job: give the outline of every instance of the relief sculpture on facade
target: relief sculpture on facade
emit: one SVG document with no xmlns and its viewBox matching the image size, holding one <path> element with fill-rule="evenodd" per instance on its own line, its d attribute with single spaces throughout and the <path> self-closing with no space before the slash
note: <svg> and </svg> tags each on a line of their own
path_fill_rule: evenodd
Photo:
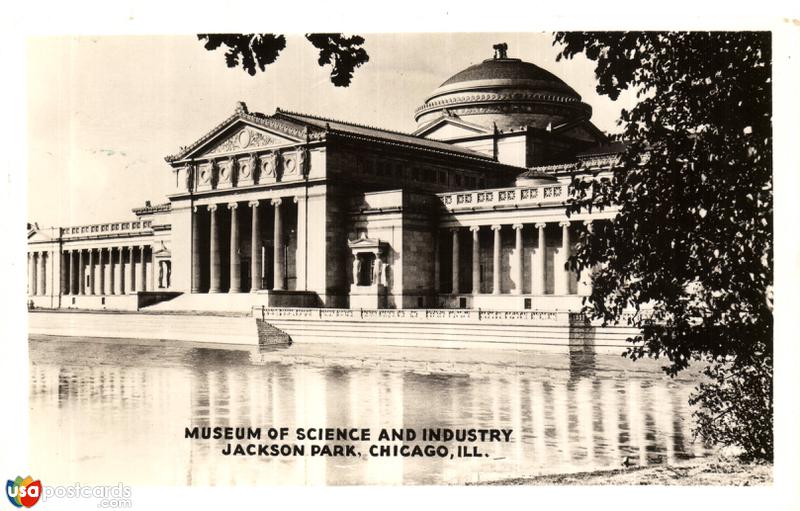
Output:
<svg viewBox="0 0 800 511">
<path fill-rule="evenodd" d="M 274 138 L 265 132 L 246 127 L 221 142 L 205 154 L 212 155 L 230 153 L 251 149 L 263 148 L 280 144 L 282 142 Z"/>
</svg>

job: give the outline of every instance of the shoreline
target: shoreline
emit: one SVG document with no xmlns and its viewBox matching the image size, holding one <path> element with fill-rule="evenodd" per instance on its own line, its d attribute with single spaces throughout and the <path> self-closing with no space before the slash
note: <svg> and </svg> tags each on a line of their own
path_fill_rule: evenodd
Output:
<svg viewBox="0 0 800 511">
<path fill-rule="evenodd" d="M 587 355 L 624 350 L 635 328 L 620 326 L 593 326 L 574 319 L 574 314 L 563 311 L 477 311 L 456 309 L 436 310 L 428 309 L 388 310 L 303 308 L 268 308 L 257 314 L 228 313 L 221 314 L 217 311 L 93 311 L 72 309 L 55 311 L 37 310 L 28 312 L 29 333 L 67 336 L 88 337 L 162 339 L 257 346 L 265 344 L 310 343 L 388 345 L 453 348 L 482 348 L 520 350 L 549 350 L 564 353 L 582 352 Z"/>
<path fill-rule="evenodd" d="M 774 482 L 774 463 L 757 462 L 745 463 L 735 458 L 722 455 L 717 455 L 682 463 L 644 466 L 636 466 L 569 473 L 548 474 L 535 476 L 503 479 L 468 484 L 474 486 L 639 486 L 644 485 L 667 486 L 771 486 Z"/>
</svg>

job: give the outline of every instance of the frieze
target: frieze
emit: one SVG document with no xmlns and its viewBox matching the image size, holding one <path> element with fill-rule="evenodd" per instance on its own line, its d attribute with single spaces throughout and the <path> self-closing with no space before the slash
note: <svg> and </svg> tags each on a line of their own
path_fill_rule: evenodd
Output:
<svg viewBox="0 0 800 511">
<path fill-rule="evenodd" d="M 218 163 L 218 184 L 233 184 L 233 177 L 234 169 L 231 160 L 224 160 Z"/>
<path fill-rule="evenodd" d="M 487 102 L 491 103 L 512 101 L 517 102 L 546 102 L 566 104 L 581 105 L 580 100 L 574 97 L 550 94 L 533 93 L 535 94 L 515 92 L 506 94 L 498 93 L 488 93 L 453 96 L 427 102 L 415 110 L 415 115 L 419 115 L 430 110 L 434 110 L 439 108 L 466 103 L 476 103 Z"/>
<path fill-rule="evenodd" d="M 437 194 L 442 205 L 448 210 L 464 208 L 479 209 L 493 208 L 499 206 L 507 207 L 511 206 L 515 207 L 532 205 L 539 206 L 543 203 L 562 203 L 568 192 L 568 184 L 552 184 L 529 188 L 513 188 L 466 192 L 450 192 Z"/>
<path fill-rule="evenodd" d="M 258 182 L 260 183 L 266 180 L 274 180 L 276 181 L 280 179 L 281 161 L 279 153 L 268 153 L 260 157 L 259 173 Z"/>
<path fill-rule="evenodd" d="M 552 115 L 563 115 L 567 106 L 534 104 L 501 104 L 491 104 L 483 106 L 456 106 L 451 108 L 451 111 L 461 116 L 481 114 L 500 113 L 506 114 L 515 113 L 536 113 Z"/>
<path fill-rule="evenodd" d="M 244 158 L 240 158 L 236 160 L 237 168 L 236 177 L 237 181 L 249 182 L 254 180 L 254 173 L 256 158 L 253 156 L 249 156 Z"/>
<path fill-rule="evenodd" d="M 508 94 L 496 93 L 487 93 L 453 96 L 446 98 L 440 99 L 427 102 L 415 110 L 415 114 L 427 109 L 439 107 L 460 103 L 471 102 L 494 102 L 517 101 L 540 101 L 564 103 L 579 103 L 578 99 L 573 97 L 560 95 L 535 93 L 534 94 L 517 92 Z"/>
<path fill-rule="evenodd" d="M 187 165 L 185 168 L 186 190 L 190 192 L 194 191 L 195 175 L 195 166 L 191 165 Z"/>
</svg>

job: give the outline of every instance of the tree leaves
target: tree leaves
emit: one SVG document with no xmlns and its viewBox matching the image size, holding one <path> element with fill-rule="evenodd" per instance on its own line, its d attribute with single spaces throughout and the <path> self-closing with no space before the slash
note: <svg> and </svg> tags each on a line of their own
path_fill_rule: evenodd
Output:
<svg viewBox="0 0 800 511">
<path fill-rule="evenodd" d="M 286 40 L 283 35 L 269 34 L 198 34 L 198 40 L 205 41 L 204 48 L 210 51 L 216 50 L 224 45 L 226 49 L 224 56 L 226 64 L 229 68 L 240 67 L 253 77 L 258 70 L 265 72 L 267 66 L 275 61 L 286 46 Z M 331 64 L 331 82 L 338 87 L 346 87 L 350 85 L 355 69 L 369 61 L 368 53 L 362 46 L 365 42 L 363 37 L 355 35 L 348 37 L 341 34 L 307 34 L 306 38 L 319 52 L 318 64 L 322 67 Z"/>
<path fill-rule="evenodd" d="M 593 291 L 586 304 L 593 316 L 615 323 L 625 309 L 653 308 L 653 316 L 637 321 L 643 335 L 633 340 L 628 357 L 666 357 L 671 363 L 664 369 L 673 376 L 693 360 L 752 359 L 756 350 L 772 361 L 772 183 L 771 48 L 769 32 L 613 33 L 557 33 L 554 42 L 562 46 L 559 57 L 570 58 L 580 52 L 596 62 L 597 91 L 615 99 L 624 89 L 636 89 L 640 100 L 634 108 L 622 112 L 620 122 L 627 149 L 609 181 L 575 176 L 568 214 L 617 206 L 619 210 L 613 221 L 596 224 L 593 232 L 582 233 L 570 262 L 571 268 L 598 267 L 593 280 Z"/>
<path fill-rule="evenodd" d="M 354 70 L 369 61 L 368 53 L 360 46 L 366 41 L 360 36 L 345 37 L 341 34 L 307 34 L 306 37 L 319 51 L 318 65 L 322 66 L 330 64 L 332 68 L 331 73 L 331 82 L 336 86 L 349 86 Z"/>
<path fill-rule="evenodd" d="M 241 66 L 251 76 L 255 75 L 257 70 L 265 71 L 267 65 L 272 64 L 277 58 L 286 45 L 286 41 L 284 35 L 266 34 L 198 34 L 198 40 L 205 41 L 204 48 L 210 51 L 216 50 L 223 45 L 227 48 L 224 56 L 226 63 L 229 68 Z"/>
</svg>

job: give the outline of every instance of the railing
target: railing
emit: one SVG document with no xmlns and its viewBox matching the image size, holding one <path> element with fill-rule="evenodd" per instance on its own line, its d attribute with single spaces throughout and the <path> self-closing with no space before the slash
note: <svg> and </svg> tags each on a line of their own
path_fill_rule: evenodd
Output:
<svg viewBox="0 0 800 511">
<path fill-rule="evenodd" d="M 571 321 L 583 321 L 582 315 L 565 311 L 507 311 L 472 309 L 347 309 L 325 308 L 298 308 L 254 306 L 252 310 L 253 317 L 265 320 L 276 319 L 341 321 L 384 321 L 417 322 L 421 321 L 440 322 L 488 323 L 503 324 L 526 324 L 530 323 L 553 324 L 566 324 Z"/>
<path fill-rule="evenodd" d="M 152 228 L 152 221 L 148 220 L 139 220 L 135 221 L 117 222 L 99 224 L 95 224 L 79 226 L 65 227 L 60 229 L 61 236 L 66 237 L 91 236 L 115 234 L 125 232 L 146 230 Z"/>
<path fill-rule="evenodd" d="M 508 206 L 556 204 L 560 205 L 566 201 L 568 196 L 568 184 L 555 184 L 535 187 L 509 188 L 459 192 L 454 192 L 437 194 L 443 205 L 447 210 L 467 209 L 490 209 L 497 206 Z"/>
<path fill-rule="evenodd" d="M 255 306 L 251 308 L 253 317 L 265 320 L 304 320 L 386 322 L 415 322 L 481 324 L 516 325 L 534 324 L 582 326 L 597 325 L 586 314 L 578 312 L 538 310 L 521 310 L 515 311 L 468 309 L 356 309 L 275 307 Z M 632 326 L 640 320 L 651 317 L 650 311 L 623 312 L 617 326 L 625 327 Z"/>
</svg>

